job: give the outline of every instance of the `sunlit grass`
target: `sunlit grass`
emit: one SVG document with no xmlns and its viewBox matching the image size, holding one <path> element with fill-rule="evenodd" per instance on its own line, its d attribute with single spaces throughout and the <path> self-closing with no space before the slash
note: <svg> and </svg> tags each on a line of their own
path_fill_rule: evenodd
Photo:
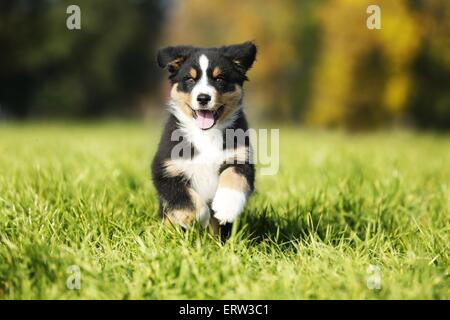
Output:
<svg viewBox="0 0 450 320">
<path fill-rule="evenodd" d="M 449 299 L 449 230 L 450 137 L 404 132 L 381 133 L 353 136 L 340 133 L 313 132 L 287 128 L 281 128 L 280 169 L 277 176 L 257 176 L 257 191 L 241 218 L 232 238 L 224 244 L 197 229 L 179 233 L 162 226 L 156 215 L 157 203 L 149 172 L 149 165 L 159 137 L 159 125 L 149 129 L 133 123 L 71 124 L 0 125 L 0 298 L 49 299 L 86 298 L 102 299 L 255 298 L 271 299 L 388 298 Z M 81 290 L 68 290 L 66 284 L 70 265 L 78 265 L 81 271 Z M 381 269 L 381 290 L 371 290 L 367 286 L 369 264 Z"/>
</svg>

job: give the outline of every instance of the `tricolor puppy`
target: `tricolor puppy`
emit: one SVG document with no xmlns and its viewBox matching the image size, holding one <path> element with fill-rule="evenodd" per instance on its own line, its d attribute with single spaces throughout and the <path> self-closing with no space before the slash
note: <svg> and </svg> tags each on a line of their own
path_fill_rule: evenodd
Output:
<svg viewBox="0 0 450 320">
<path fill-rule="evenodd" d="M 166 222 L 186 227 L 196 221 L 223 237 L 228 237 L 232 224 L 241 212 L 254 188 L 254 166 L 251 157 L 251 148 L 248 135 L 244 135 L 248 128 L 242 105 L 243 93 L 243 84 L 247 80 L 246 73 L 255 60 L 256 48 L 253 43 L 247 42 L 242 44 L 213 48 L 199 48 L 188 46 L 165 47 L 159 50 L 157 57 L 158 66 L 168 69 L 171 86 L 169 107 L 170 115 L 161 138 L 158 150 L 152 165 L 153 180 L 159 196 L 160 205 L 159 214 Z"/>
</svg>

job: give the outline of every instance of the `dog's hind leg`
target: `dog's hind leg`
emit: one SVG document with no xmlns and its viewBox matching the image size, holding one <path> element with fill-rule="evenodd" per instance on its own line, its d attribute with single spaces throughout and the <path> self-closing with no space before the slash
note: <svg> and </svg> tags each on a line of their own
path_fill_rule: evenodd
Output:
<svg viewBox="0 0 450 320">
<path fill-rule="evenodd" d="M 215 235 L 220 237 L 221 240 L 224 241 L 228 239 L 231 235 L 232 228 L 233 224 L 231 223 L 226 223 L 222 225 L 219 222 L 216 218 L 212 216 L 210 219 L 208 227 L 210 232 Z"/>
</svg>

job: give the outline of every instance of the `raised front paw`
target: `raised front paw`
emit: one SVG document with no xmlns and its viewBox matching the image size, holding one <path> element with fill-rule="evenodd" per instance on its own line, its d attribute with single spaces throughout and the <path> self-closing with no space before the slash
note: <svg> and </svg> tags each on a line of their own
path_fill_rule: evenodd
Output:
<svg viewBox="0 0 450 320">
<path fill-rule="evenodd" d="M 219 222 L 221 225 L 234 222 L 243 209 L 245 205 L 246 201 L 246 195 L 245 193 L 228 188 L 219 188 L 216 192 L 215 196 L 212 202 L 212 208 L 214 212 L 214 216 Z"/>
</svg>

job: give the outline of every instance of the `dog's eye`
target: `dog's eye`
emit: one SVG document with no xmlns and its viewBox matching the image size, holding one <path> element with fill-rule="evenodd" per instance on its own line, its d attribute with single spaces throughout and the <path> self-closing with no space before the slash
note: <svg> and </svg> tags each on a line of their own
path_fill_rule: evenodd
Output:
<svg viewBox="0 0 450 320">
<path fill-rule="evenodd" d="M 221 77 L 218 77 L 214 80 L 219 84 L 225 84 L 226 82 L 225 78 Z"/>
<path fill-rule="evenodd" d="M 184 79 L 184 80 L 186 84 L 191 85 L 195 84 L 195 80 L 191 77 L 188 77 Z"/>
</svg>

